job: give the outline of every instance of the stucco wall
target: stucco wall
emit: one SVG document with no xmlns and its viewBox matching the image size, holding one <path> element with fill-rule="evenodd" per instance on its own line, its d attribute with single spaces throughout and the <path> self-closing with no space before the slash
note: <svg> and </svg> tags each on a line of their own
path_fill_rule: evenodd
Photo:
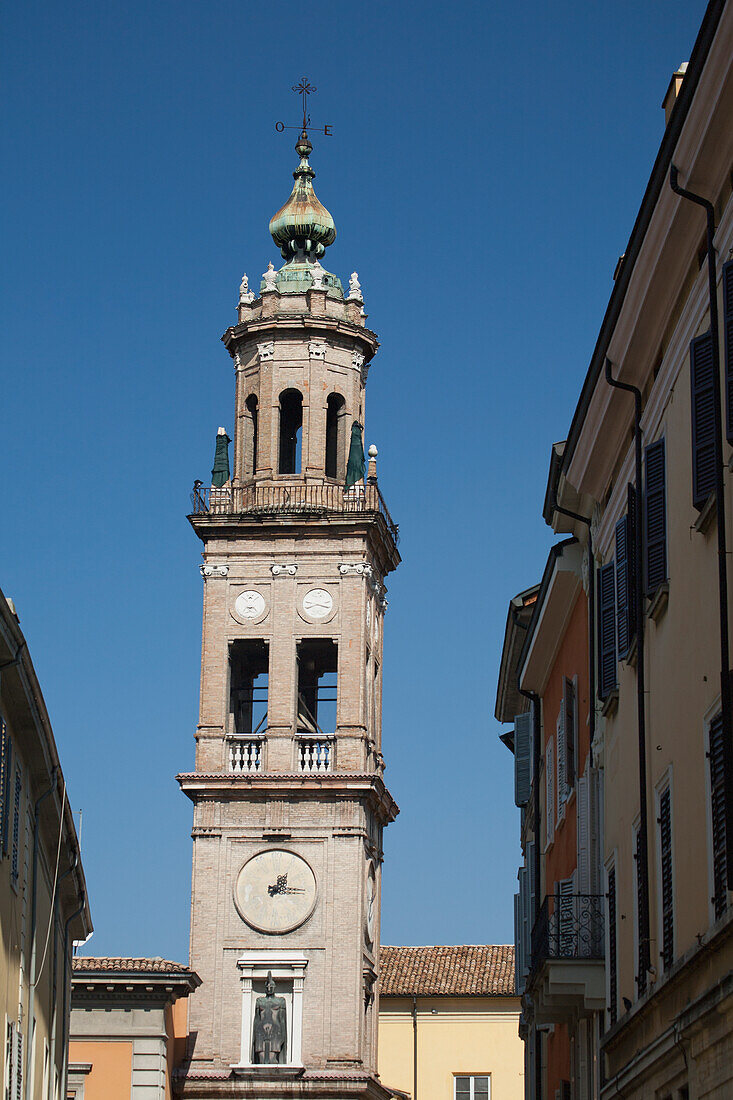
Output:
<svg viewBox="0 0 733 1100">
<path fill-rule="evenodd" d="M 452 1100 L 454 1074 L 490 1074 L 492 1100 L 520 1100 L 524 1095 L 524 1062 L 523 1045 L 518 1036 L 519 998 L 507 997 L 482 998 L 419 997 L 418 1004 L 418 1089 L 420 1100 Z M 384 997 L 380 998 L 379 1025 L 379 1075 L 385 1086 L 413 1093 L 413 1027 L 411 998 Z"/>
<path fill-rule="evenodd" d="M 130 1100 L 131 1090 L 133 1043 L 128 1041 L 99 1040 L 101 1041 L 71 1041 L 69 1045 L 69 1063 L 91 1063 L 92 1069 L 86 1076 L 84 1082 L 84 1100 Z"/>
</svg>

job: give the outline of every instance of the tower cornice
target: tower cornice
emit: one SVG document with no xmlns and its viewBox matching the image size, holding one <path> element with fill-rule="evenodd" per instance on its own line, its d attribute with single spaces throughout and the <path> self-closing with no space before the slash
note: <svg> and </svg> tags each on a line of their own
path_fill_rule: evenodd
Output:
<svg viewBox="0 0 733 1100">
<path fill-rule="evenodd" d="M 351 323 L 343 319 L 325 316 L 318 317 L 308 313 L 298 313 L 255 318 L 229 327 L 221 337 L 230 355 L 234 356 L 237 344 L 247 337 L 270 333 L 274 330 L 284 334 L 291 332 L 297 334 L 312 332 L 321 334 L 340 335 L 359 341 L 367 347 L 369 360 L 375 355 L 379 345 L 379 340 L 374 332 L 363 326 Z"/>
</svg>

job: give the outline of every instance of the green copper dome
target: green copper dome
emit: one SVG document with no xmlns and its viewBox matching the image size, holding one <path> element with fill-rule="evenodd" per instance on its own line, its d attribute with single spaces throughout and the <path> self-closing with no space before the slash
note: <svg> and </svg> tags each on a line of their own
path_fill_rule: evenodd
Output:
<svg viewBox="0 0 733 1100">
<path fill-rule="evenodd" d="M 302 160 L 293 174 L 295 183 L 289 199 L 270 221 L 269 230 L 284 259 L 289 260 L 296 257 L 311 261 L 319 259 L 325 254 L 325 248 L 335 240 L 336 234 L 335 224 L 331 215 L 316 197 L 312 183 L 315 173 L 309 164 L 308 157 L 312 151 L 312 146 L 304 130 L 294 148 Z"/>
</svg>

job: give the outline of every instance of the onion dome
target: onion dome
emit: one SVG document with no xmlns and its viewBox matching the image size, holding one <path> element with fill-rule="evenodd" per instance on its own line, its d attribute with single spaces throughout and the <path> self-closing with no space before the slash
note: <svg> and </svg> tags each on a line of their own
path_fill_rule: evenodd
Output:
<svg viewBox="0 0 733 1100">
<path fill-rule="evenodd" d="M 297 256 L 312 261 L 320 259 L 325 253 L 325 248 L 335 240 L 336 230 L 332 216 L 319 201 L 315 194 L 312 183 L 315 173 L 309 164 L 308 157 L 313 150 L 305 129 L 301 134 L 295 148 L 300 157 L 300 164 L 293 174 L 295 182 L 291 195 L 285 205 L 274 215 L 269 224 L 269 230 L 284 259 L 289 260 Z"/>
</svg>

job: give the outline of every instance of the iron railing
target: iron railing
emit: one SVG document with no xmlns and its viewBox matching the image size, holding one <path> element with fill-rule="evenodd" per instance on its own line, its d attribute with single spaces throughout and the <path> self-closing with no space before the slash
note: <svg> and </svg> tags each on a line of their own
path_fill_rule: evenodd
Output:
<svg viewBox="0 0 733 1100">
<path fill-rule="evenodd" d="M 378 487 L 373 481 L 346 490 L 339 484 L 257 484 L 218 488 L 208 487 L 196 481 L 191 494 L 192 515 L 250 515 L 254 516 L 283 515 L 308 515 L 379 514 L 384 518 L 395 544 L 399 542 L 399 527 L 393 521 Z"/>
<path fill-rule="evenodd" d="M 532 957 L 532 969 L 536 970 L 545 960 L 558 959 L 603 959 L 605 954 L 605 895 L 556 893 L 545 897 L 532 931 L 531 943 Z"/>
</svg>

